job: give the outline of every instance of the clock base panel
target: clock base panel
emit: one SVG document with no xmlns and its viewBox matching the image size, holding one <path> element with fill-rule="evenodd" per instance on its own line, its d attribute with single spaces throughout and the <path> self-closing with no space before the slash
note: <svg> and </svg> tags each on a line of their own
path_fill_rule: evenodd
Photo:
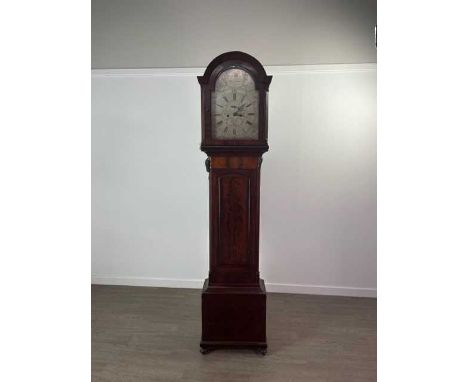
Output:
<svg viewBox="0 0 468 382">
<path fill-rule="evenodd" d="M 246 348 L 257 349 L 264 355 L 267 347 L 266 336 L 266 293 L 264 281 L 260 280 L 259 286 L 241 287 L 210 287 L 206 278 L 202 294 L 202 337 L 200 345 L 201 349 L 207 351 L 219 348 Z"/>
</svg>

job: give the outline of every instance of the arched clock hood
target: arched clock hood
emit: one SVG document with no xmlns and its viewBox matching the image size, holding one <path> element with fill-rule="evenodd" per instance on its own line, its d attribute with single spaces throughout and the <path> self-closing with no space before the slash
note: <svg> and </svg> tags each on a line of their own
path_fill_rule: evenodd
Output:
<svg viewBox="0 0 468 382">
<path fill-rule="evenodd" d="M 268 145 L 267 141 L 268 133 L 268 112 L 267 114 L 268 102 L 267 97 L 272 77 L 267 75 L 263 66 L 257 59 L 246 53 L 238 51 L 230 51 L 222 54 L 213 59 L 207 67 L 203 76 L 198 76 L 198 81 L 201 87 L 201 111 L 202 135 L 201 150 L 205 152 L 209 155 L 219 152 L 241 152 L 262 153 L 268 151 Z M 215 124 L 212 118 L 212 98 L 215 90 L 216 82 L 220 75 L 227 70 L 236 68 L 240 69 L 249 74 L 253 81 L 258 94 L 258 135 L 256 139 L 237 139 L 239 140 L 217 138 L 214 133 Z"/>
</svg>

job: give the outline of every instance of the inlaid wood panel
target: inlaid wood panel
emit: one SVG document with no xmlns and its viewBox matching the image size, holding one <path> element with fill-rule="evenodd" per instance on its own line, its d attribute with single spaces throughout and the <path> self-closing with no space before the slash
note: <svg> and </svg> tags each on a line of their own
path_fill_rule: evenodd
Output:
<svg viewBox="0 0 468 382">
<path fill-rule="evenodd" d="M 242 156 L 212 156 L 211 159 L 211 168 L 216 169 L 218 168 L 223 169 L 223 168 L 228 169 L 256 169 L 259 165 L 260 157 Z"/>
<path fill-rule="evenodd" d="M 229 159 L 219 159 L 218 165 L 237 165 L 244 164 L 236 168 L 218 167 L 211 167 L 210 176 L 210 283 L 236 285 L 234 284 L 257 285 L 259 281 L 258 262 L 258 242 L 256 238 L 258 234 L 259 180 L 259 169 L 251 163 Z M 255 168 L 245 168 L 246 164 Z"/>
<path fill-rule="evenodd" d="M 250 213 L 250 180 L 248 176 L 237 174 L 222 175 L 218 179 L 219 210 L 218 217 L 219 236 L 218 247 L 218 257 L 220 265 L 244 265 L 248 263 L 249 253 Z"/>
</svg>

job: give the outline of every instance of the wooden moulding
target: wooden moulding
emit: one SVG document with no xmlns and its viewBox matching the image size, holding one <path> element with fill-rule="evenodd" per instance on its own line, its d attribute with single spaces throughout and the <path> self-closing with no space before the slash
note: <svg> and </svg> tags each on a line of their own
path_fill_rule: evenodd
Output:
<svg viewBox="0 0 468 382">
<path fill-rule="evenodd" d="M 212 156 L 211 159 L 211 168 L 216 169 L 254 169 L 258 168 L 259 162 L 259 157 L 251 156 Z"/>
</svg>

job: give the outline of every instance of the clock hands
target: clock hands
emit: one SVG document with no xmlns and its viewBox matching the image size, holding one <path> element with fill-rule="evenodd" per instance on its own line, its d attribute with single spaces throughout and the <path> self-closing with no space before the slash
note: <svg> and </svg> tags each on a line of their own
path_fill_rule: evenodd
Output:
<svg viewBox="0 0 468 382">
<path fill-rule="evenodd" d="M 234 112 L 233 116 L 238 116 L 242 117 L 243 115 L 244 114 L 239 114 L 239 113 L 244 111 L 244 108 L 249 106 L 252 104 L 247 105 L 245 104 L 241 104 L 241 105 L 237 107 L 238 106 L 230 106 L 238 109 L 236 110 L 238 111 Z"/>
<path fill-rule="evenodd" d="M 243 109 L 247 108 L 252 105 L 252 102 L 248 103 L 250 104 L 242 103 L 242 104 L 238 106 L 234 105 L 229 105 L 230 108 L 236 109 L 232 114 L 233 117 L 244 117 L 245 110 Z M 240 101 L 242 102 L 245 97 L 245 94 Z M 248 113 L 248 115 L 256 115 L 253 113 Z M 227 101 L 227 99 L 226 97 L 222 97 L 225 98 L 223 99 Z M 233 100 L 235 100 L 235 98 L 233 95 Z M 217 105 L 221 107 L 221 105 L 218 105 L 217 103 Z"/>
</svg>

